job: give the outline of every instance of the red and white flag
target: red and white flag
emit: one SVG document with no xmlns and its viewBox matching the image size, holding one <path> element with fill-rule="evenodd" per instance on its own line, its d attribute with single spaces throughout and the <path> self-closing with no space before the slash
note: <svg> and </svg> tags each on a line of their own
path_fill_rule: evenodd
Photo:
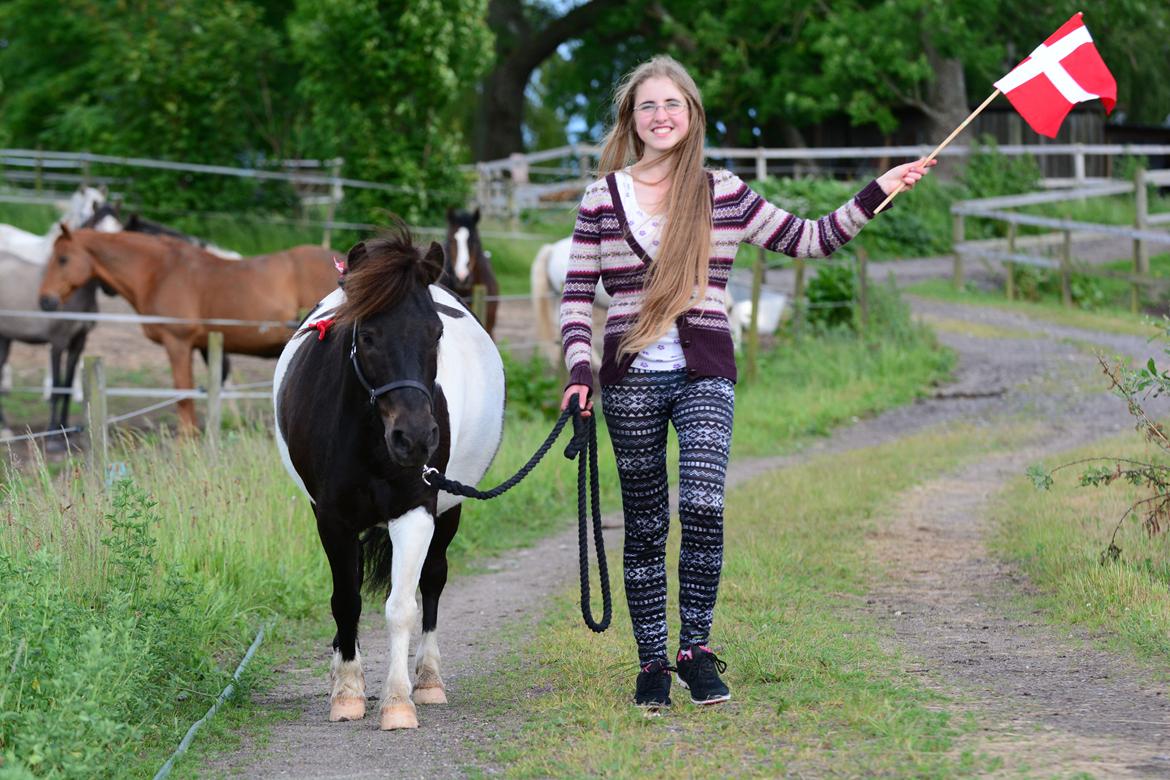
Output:
<svg viewBox="0 0 1170 780">
<path fill-rule="evenodd" d="M 1075 104 L 1099 98 L 1109 114 L 1116 104 L 1117 83 L 1104 63 L 1082 19 L 1082 14 L 1078 12 L 1015 68 L 995 84 L 1034 130 L 1054 139 L 1062 122 Z"/>
</svg>

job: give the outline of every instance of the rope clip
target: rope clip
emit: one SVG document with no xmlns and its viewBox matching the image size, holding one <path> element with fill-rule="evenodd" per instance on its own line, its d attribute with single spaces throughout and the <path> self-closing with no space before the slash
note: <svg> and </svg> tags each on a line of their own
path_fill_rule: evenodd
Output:
<svg viewBox="0 0 1170 780">
<path fill-rule="evenodd" d="M 439 470 L 428 465 L 424 465 L 422 469 L 422 481 L 427 485 L 433 487 L 432 483 L 428 480 L 428 476 L 440 473 Z"/>
</svg>

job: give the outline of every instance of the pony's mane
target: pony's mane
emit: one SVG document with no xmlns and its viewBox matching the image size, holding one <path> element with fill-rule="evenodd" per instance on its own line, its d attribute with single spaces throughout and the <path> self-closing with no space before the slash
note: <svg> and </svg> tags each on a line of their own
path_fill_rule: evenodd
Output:
<svg viewBox="0 0 1170 780">
<path fill-rule="evenodd" d="M 340 325 L 348 326 L 396 306 L 415 284 L 430 284 L 437 280 L 442 271 L 442 264 L 414 244 L 410 232 L 404 224 L 397 223 L 375 237 L 358 243 L 348 253 L 344 285 L 346 300 L 337 310 L 337 320 Z"/>
</svg>

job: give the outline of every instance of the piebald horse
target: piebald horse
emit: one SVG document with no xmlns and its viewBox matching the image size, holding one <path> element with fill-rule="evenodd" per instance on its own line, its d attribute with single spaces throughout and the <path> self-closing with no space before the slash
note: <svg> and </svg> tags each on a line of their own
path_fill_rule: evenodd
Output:
<svg viewBox="0 0 1170 780">
<path fill-rule="evenodd" d="M 501 359 L 490 336 L 453 293 L 434 284 L 442 270 L 443 249 L 435 242 L 424 255 L 401 226 L 395 233 L 357 243 L 348 254 L 344 286 L 324 299 L 286 346 L 278 362 L 273 384 L 277 444 L 286 468 L 311 501 L 318 532 L 333 573 L 332 611 L 337 627 L 330 673 L 330 721 L 356 720 L 365 716 L 365 680 L 357 639 L 363 579 L 372 592 L 390 592 L 384 607 L 389 636 L 389 665 L 381 700 L 380 727 L 385 730 L 418 727 L 416 704 L 446 704 L 436 635 L 438 602 L 447 577 L 446 550 L 459 525 L 462 498 L 434 490 L 424 482 L 423 466 L 433 467 L 462 482 L 475 485 L 485 473 L 501 440 L 505 379 Z M 417 615 L 415 591 L 422 587 L 422 635 L 416 650 L 415 679 L 412 687 L 408 667 L 409 637 Z"/>
<path fill-rule="evenodd" d="M 108 234 L 86 229 L 73 232 L 63 227 L 40 287 L 40 308 L 53 311 L 74 291 L 95 278 L 127 300 L 138 313 L 193 320 L 226 319 L 291 323 L 336 287 L 337 276 L 329 249 L 308 245 L 240 260 L 224 260 L 178 239 L 125 232 Z M 210 331 L 224 333 L 224 352 L 277 358 L 288 339 L 288 329 L 282 325 L 209 325 L 194 323 L 142 324 L 144 335 L 165 348 L 172 370 L 175 389 L 193 389 L 191 352 L 195 349 L 206 349 Z M 181 430 L 186 434 L 196 431 L 196 418 L 192 399 L 178 401 Z"/>
</svg>

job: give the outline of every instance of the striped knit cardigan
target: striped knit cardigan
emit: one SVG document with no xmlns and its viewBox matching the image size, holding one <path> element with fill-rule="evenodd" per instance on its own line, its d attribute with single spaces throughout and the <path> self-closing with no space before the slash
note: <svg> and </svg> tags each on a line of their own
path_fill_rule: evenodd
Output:
<svg viewBox="0 0 1170 780">
<path fill-rule="evenodd" d="M 836 211 L 813 221 L 799 218 L 766 201 L 729 170 L 715 170 L 708 173 L 713 201 L 713 224 L 708 286 L 704 299 L 676 319 L 689 377 L 716 376 L 737 380 L 732 340 L 725 307 L 726 287 L 738 246 L 742 241 L 794 257 L 825 257 L 853 238 L 871 218 L 885 196 L 875 179 Z M 603 358 L 599 376 L 602 385 L 616 384 L 624 376 L 636 355 L 617 356 L 617 345 L 636 319 L 642 302 L 645 271 L 650 258 L 632 234 L 624 212 L 613 173 L 587 187 L 578 213 L 560 311 L 562 341 L 570 383 L 592 387 L 591 366 L 592 305 L 599 277 L 612 299 L 604 329 Z"/>
</svg>

